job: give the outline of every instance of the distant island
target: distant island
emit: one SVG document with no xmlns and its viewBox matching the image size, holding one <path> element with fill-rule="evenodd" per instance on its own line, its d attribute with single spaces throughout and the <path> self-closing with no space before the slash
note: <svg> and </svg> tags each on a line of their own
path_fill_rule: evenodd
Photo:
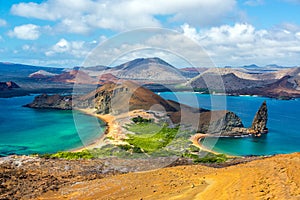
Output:
<svg viewBox="0 0 300 200">
<path fill-rule="evenodd" d="M 177 68 L 159 58 L 139 58 L 114 67 L 104 66 L 101 65 L 88 67 L 60 68 L 42 67 L 14 64 L 0 63 L 0 72 L 3 74 L 0 80 L 5 81 L 13 81 L 21 87 L 25 95 L 29 93 L 61 93 L 72 92 L 73 83 L 79 84 L 83 87 L 92 91 L 95 85 L 101 85 L 119 80 L 132 80 L 144 85 L 145 87 L 154 91 L 190 91 L 191 87 L 195 91 L 203 93 L 223 93 L 229 95 L 255 95 L 281 99 L 291 99 L 300 97 L 300 75 L 300 67 L 287 68 L 275 65 L 271 65 L 263 67 L 259 67 L 255 65 L 243 66 L 235 68 L 230 67 L 220 68 L 208 68 L 201 66 Z M 7 92 L 0 92 L 0 97 L 5 97 Z M 11 90 L 11 96 L 21 94 L 15 94 Z M 5 77 L 10 77 L 10 80 L 4 80 Z M 214 82 L 217 79 L 221 81 Z"/>
</svg>

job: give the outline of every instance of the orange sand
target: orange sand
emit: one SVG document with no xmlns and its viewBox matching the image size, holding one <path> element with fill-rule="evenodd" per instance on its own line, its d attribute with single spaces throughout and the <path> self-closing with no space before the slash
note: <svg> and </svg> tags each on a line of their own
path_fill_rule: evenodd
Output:
<svg viewBox="0 0 300 200">
<path fill-rule="evenodd" d="M 300 152 L 288 155 L 279 155 L 269 158 L 253 161 L 248 163 L 219 169 L 202 166 L 182 166 L 170 168 L 164 168 L 146 172 L 136 173 L 131 173 L 109 177 L 102 179 L 78 183 L 71 186 L 64 187 L 57 192 L 49 192 L 38 199 L 125 199 L 123 200 L 142 199 L 144 200 L 151 199 L 155 200 L 164 199 L 210 200 L 237 199 L 241 200 L 245 199 L 249 200 L 272 199 L 300 199 L 300 178 L 299 174 L 300 168 Z"/>
</svg>

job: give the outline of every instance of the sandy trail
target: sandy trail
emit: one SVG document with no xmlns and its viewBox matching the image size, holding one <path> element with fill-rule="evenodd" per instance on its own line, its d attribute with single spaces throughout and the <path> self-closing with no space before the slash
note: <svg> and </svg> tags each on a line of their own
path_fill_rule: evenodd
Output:
<svg viewBox="0 0 300 200">
<path fill-rule="evenodd" d="M 198 165 L 194 166 L 181 166 L 170 168 L 164 168 L 146 172 L 136 173 L 131 173 L 85 182 L 81 182 L 61 189 L 57 192 L 49 192 L 38 199 L 126 199 L 141 199 L 145 200 L 149 199 L 162 200 L 169 199 L 208 200 L 223 199 L 227 200 L 236 199 L 256 200 L 265 199 L 300 199 L 300 178 L 299 174 L 300 168 L 300 152 L 288 155 L 279 155 L 272 157 L 234 166 L 218 169 Z"/>
</svg>

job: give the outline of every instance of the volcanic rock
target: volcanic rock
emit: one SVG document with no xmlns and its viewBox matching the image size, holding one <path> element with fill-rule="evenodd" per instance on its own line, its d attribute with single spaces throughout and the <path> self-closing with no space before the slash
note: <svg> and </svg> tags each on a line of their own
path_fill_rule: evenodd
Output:
<svg viewBox="0 0 300 200">
<path fill-rule="evenodd" d="M 268 119 L 268 111 L 266 102 L 265 100 L 257 112 L 253 120 L 253 122 L 251 128 L 256 134 L 265 133 L 269 132 L 268 131 L 268 128 L 266 127 Z"/>
<path fill-rule="evenodd" d="M 72 108 L 72 97 L 70 96 L 53 95 L 41 94 L 43 95 L 36 96 L 33 102 L 29 104 L 25 105 L 25 107 L 35 108 L 42 109 L 54 109 L 67 110 L 71 110 Z"/>
</svg>

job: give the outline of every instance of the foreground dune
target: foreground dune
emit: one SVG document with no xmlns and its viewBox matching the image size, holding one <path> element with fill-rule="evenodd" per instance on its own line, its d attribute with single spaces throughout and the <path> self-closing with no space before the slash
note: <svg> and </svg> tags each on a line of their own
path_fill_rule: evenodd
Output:
<svg viewBox="0 0 300 200">
<path fill-rule="evenodd" d="M 279 155 L 272 157 L 230 167 L 217 169 L 198 165 L 190 166 L 181 166 L 170 168 L 164 168 L 151 171 L 136 173 L 131 173 L 109 177 L 103 179 L 84 182 L 80 182 L 71 186 L 64 187 L 57 192 L 49 192 L 38 199 L 144 199 L 206 199 L 204 200 L 226 199 L 300 199 L 300 178 L 299 174 L 300 168 L 300 152 L 288 155 Z"/>
</svg>

